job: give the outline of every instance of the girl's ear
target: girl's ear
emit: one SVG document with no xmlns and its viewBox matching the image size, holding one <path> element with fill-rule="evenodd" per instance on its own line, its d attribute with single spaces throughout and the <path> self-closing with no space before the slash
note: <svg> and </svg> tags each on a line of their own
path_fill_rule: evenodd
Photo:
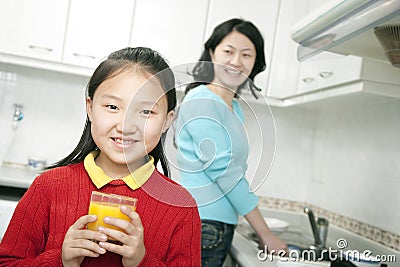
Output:
<svg viewBox="0 0 400 267">
<path fill-rule="evenodd" d="M 89 121 L 92 121 L 92 108 L 93 102 L 91 98 L 89 97 L 87 97 L 86 100 L 86 109 L 87 115 L 89 119 Z"/>
<path fill-rule="evenodd" d="M 173 110 L 172 110 L 167 114 L 166 119 L 163 126 L 162 132 L 165 133 L 171 125 L 174 119 L 174 116 L 175 114 Z"/>
</svg>

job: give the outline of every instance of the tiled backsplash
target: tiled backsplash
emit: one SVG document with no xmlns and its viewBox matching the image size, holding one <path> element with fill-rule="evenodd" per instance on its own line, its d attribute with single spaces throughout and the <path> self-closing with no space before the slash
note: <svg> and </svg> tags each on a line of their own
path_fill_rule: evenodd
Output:
<svg viewBox="0 0 400 267">
<path fill-rule="evenodd" d="M 315 214 L 316 217 L 324 217 L 331 223 L 339 227 L 376 242 L 400 252 L 400 235 L 383 230 L 363 222 L 326 210 L 306 202 L 294 201 L 276 198 L 264 197 L 260 197 L 260 208 L 269 208 L 289 211 L 298 212 L 303 212 L 304 207 L 307 206 L 311 208 Z"/>
</svg>

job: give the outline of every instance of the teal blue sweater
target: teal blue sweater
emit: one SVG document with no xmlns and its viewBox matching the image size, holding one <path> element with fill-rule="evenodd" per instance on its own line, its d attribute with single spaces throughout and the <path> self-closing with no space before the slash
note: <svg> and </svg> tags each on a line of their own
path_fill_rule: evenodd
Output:
<svg viewBox="0 0 400 267">
<path fill-rule="evenodd" d="M 249 185 L 245 177 L 249 148 L 246 131 L 243 122 L 243 111 L 237 101 L 233 100 L 233 111 L 229 109 L 222 98 L 211 92 L 206 86 L 202 85 L 191 90 L 185 97 L 179 108 L 176 124 L 175 140 L 178 146 L 177 156 L 180 172 L 180 182 L 194 197 L 199 207 L 199 212 L 201 220 L 214 220 L 237 225 L 238 215 L 245 215 L 255 208 L 258 202 L 258 197 L 249 190 Z"/>
</svg>

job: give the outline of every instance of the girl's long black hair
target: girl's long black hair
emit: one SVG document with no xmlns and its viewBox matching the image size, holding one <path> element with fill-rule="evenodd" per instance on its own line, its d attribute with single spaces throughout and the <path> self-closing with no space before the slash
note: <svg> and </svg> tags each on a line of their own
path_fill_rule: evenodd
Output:
<svg viewBox="0 0 400 267">
<path fill-rule="evenodd" d="M 243 84 L 238 87 L 237 94 L 247 86 L 251 91 L 253 95 L 257 98 L 255 91 L 261 91 L 253 82 L 256 75 L 266 69 L 264 46 L 264 40 L 261 34 L 255 25 L 251 22 L 239 18 L 235 18 L 226 21 L 218 25 L 204 45 L 204 50 L 199 60 L 194 67 L 192 73 L 190 73 L 194 78 L 194 82 L 189 84 L 186 88 L 185 92 L 186 94 L 192 89 L 202 84 L 210 84 L 214 78 L 214 71 L 213 64 L 208 63 L 212 61 L 210 51 L 214 52 L 216 48 L 225 37 L 232 32 L 236 31 L 246 36 L 254 44 L 256 51 L 256 55 L 255 64 L 248 78 Z"/>
<path fill-rule="evenodd" d="M 177 100 L 176 101 L 175 79 L 173 73 L 164 59 L 159 53 L 149 48 L 143 47 L 136 47 L 134 48 L 128 47 L 112 53 L 97 67 L 89 81 L 86 89 L 87 97 L 93 99 L 94 94 L 100 84 L 117 73 L 127 68 L 134 67 L 156 76 L 160 82 L 166 94 L 168 105 L 168 112 L 175 109 Z M 91 122 L 87 116 L 82 135 L 79 142 L 76 147 L 69 155 L 50 166 L 47 169 L 64 166 L 81 162 L 89 153 L 98 148 L 92 137 L 91 130 Z M 154 159 L 155 167 L 160 160 L 164 175 L 169 176 L 169 169 L 168 162 L 164 153 L 163 146 L 166 135 L 166 131 L 162 136 L 156 147 L 149 153 Z"/>
</svg>

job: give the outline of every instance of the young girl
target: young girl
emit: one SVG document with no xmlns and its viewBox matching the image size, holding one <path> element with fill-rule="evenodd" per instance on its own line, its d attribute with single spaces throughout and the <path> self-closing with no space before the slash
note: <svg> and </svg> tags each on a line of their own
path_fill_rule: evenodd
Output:
<svg viewBox="0 0 400 267">
<path fill-rule="evenodd" d="M 178 147 L 177 157 L 180 169 L 180 181 L 192 194 L 197 202 L 202 223 L 202 266 L 207 267 L 221 267 L 230 248 L 239 214 L 244 216 L 259 237 L 261 247 L 267 246 L 268 250 L 287 251 L 286 244 L 270 231 L 258 208 L 258 198 L 254 193 L 249 191 L 249 185 L 245 177 L 249 150 L 246 132 L 243 121 L 243 112 L 236 98 L 242 89 L 250 89 L 253 93 L 257 88 L 252 81 L 256 75 L 265 69 L 264 42 L 260 33 L 253 23 L 240 19 L 230 19 L 217 26 L 205 44 L 203 53 L 192 71 L 195 81 L 186 87 L 186 95 L 179 109 L 179 113 L 176 123 L 175 140 Z"/>
<path fill-rule="evenodd" d="M 18 205 L 0 246 L 0 266 L 135 266 L 200 266 L 200 246 L 201 226 L 196 204 L 188 192 L 155 169 L 155 165 L 160 161 L 166 176 L 168 169 L 162 146 L 166 132 L 172 121 L 176 102 L 174 75 L 166 63 L 158 53 L 148 48 L 126 48 L 113 53 L 97 67 L 88 84 L 86 104 L 87 110 L 87 120 L 80 142 L 72 153 L 37 177 Z M 122 228 L 125 232 L 103 227 L 95 231 L 86 230 L 86 225 L 97 220 L 95 215 L 87 215 L 92 190 L 138 198 L 136 211 L 123 206 L 120 210 L 130 218 L 130 222 L 110 217 L 104 219 L 105 223 Z M 116 239 L 120 244 L 107 242 L 108 237 Z"/>
</svg>

